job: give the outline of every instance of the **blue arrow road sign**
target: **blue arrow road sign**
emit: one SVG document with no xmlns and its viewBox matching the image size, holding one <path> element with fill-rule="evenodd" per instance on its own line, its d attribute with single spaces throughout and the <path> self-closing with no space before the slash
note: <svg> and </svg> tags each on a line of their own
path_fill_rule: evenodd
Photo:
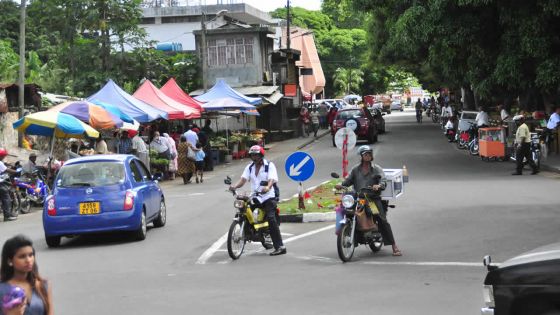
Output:
<svg viewBox="0 0 560 315">
<path fill-rule="evenodd" d="M 307 153 L 298 151 L 291 154 L 287 159 L 285 165 L 285 170 L 287 174 L 292 180 L 300 182 L 304 181 L 310 178 L 314 172 L 315 164 L 313 158 Z"/>
</svg>

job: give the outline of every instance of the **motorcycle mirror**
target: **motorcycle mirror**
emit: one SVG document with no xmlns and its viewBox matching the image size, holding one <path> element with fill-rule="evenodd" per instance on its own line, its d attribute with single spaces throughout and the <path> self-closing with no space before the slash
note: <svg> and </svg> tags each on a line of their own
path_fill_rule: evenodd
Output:
<svg viewBox="0 0 560 315">
<path fill-rule="evenodd" d="M 331 177 L 335 178 L 339 178 L 340 177 L 338 173 L 334 172 L 332 172 L 331 175 Z"/>
<path fill-rule="evenodd" d="M 224 178 L 224 184 L 229 185 L 231 185 L 232 181 L 230 177 L 228 175 L 225 180 Z"/>
</svg>

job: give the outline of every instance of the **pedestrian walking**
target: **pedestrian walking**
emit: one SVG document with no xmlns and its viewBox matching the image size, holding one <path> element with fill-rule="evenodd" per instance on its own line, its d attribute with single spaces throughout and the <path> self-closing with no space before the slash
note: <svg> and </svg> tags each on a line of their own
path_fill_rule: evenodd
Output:
<svg viewBox="0 0 560 315">
<path fill-rule="evenodd" d="M 418 98 L 416 104 L 415 102 L 416 118 L 418 123 L 420 123 L 422 122 L 422 118 L 423 106 L 420 98 Z"/>
<path fill-rule="evenodd" d="M 11 292 L 16 287 L 22 288 L 26 295 L 22 303 L 10 309 L 2 309 L 0 313 L 8 315 L 50 315 L 54 314 L 52 300 L 52 287 L 50 282 L 40 276 L 36 259 L 36 253 L 31 240 L 25 236 L 18 235 L 7 240 L 3 245 L 0 270 L 0 295 L 2 298 Z"/>
<path fill-rule="evenodd" d="M 197 143 L 196 147 L 198 150 L 195 154 L 196 183 L 203 183 L 203 178 L 204 166 L 205 162 L 204 162 L 206 154 L 202 148 L 202 144 L 200 143 L 201 142 Z"/>
<path fill-rule="evenodd" d="M 0 186 L 0 199 L 2 210 L 4 217 L 4 221 L 12 221 L 18 218 L 12 215 L 12 202 L 9 191 L 9 186 L 5 183 Z M 0 174 L 7 173 L 10 175 L 16 175 L 17 173 L 16 171 L 9 168 L 3 162 L 5 158 L 8 154 L 7 150 L 3 148 L 0 148 Z"/>
<path fill-rule="evenodd" d="M 175 179 L 175 175 L 178 167 L 177 154 L 178 156 L 176 147 L 175 142 L 167 133 L 163 133 L 163 136 L 167 141 L 170 148 L 170 152 L 169 169 L 168 168 L 170 180 L 174 180 Z"/>
<path fill-rule="evenodd" d="M 178 153 L 178 166 L 177 175 L 183 177 L 183 184 L 189 184 L 194 173 L 196 169 L 194 160 L 191 160 L 188 155 L 191 148 L 190 144 L 185 136 L 181 136 L 179 145 L 177 149 Z"/>
<path fill-rule="evenodd" d="M 525 117 L 521 115 L 516 115 L 513 119 L 518 127 L 517 128 L 515 140 L 516 148 L 516 171 L 511 175 L 522 175 L 523 164 L 525 158 L 532 169 L 532 175 L 538 174 L 539 170 L 532 157 L 530 145 L 531 143 L 529 127 L 525 123 Z"/>
<path fill-rule="evenodd" d="M 320 120 L 318 111 L 317 109 L 313 109 L 310 115 L 312 127 L 314 135 L 314 137 L 317 137 L 317 134 L 319 127 Z"/>
<path fill-rule="evenodd" d="M 310 118 L 309 110 L 304 106 L 301 107 L 299 119 L 301 124 L 301 129 L 302 137 L 306 137 L 309 136 L 309 132 Z"/>
</svg>

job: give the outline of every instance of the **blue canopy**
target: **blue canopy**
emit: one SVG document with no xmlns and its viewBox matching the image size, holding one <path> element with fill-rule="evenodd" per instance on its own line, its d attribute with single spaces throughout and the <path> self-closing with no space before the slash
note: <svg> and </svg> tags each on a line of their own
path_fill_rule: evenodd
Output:
<svg viewBox="0 0 560 315">
<path fill-rule="evenodd" d="M 157 109 L 130 95 L 120 88 L 114 81 L 110 79 L 103 88 L 93 95 L 88 98 L 87 100 L 93 103 L 98 103 L 100 102 L 112 105 L 139 122 L 144 123 L 152 121 L 160 118 L 167 119 L 169 115 L 165 112 Z"/>
<path fill-rule="evenodd" d="M 262 103 L 262 98 L 254 98 L 248 97 L 236 91 L 229 86 L 226 82 L 222 80 L 218 80 L 216 84 L 209 90 L 204 94 L 195 97 L 196 100 L 203 102 L 208 102 L 217 99 L 227 98 L 231 98 L 253 105 L 258 105 Z"/>
</svg>

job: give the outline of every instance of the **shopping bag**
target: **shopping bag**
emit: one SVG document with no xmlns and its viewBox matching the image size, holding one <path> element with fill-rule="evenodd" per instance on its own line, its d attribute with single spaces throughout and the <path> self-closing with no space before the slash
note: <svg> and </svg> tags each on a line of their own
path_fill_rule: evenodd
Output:
<svg viewBox="0 0 560 315">
<path fill-rule="evenodd" d="M 195 161 L 196 159 L 196 155 L 193 149 L 189 146 L 187 149 L 187 159 L 192 160 L 190 161 Z"/>
<path fill-rule="evenodd" d="M 365 232 L 377 230 L 378 228 L 373 218 L 373 216 L 369 217 L 367 215 L 364 209 L 359 209 L 361 210 L 356 211 L 356 215 L 357 227 L 359 231 Z"/>
</svg>

